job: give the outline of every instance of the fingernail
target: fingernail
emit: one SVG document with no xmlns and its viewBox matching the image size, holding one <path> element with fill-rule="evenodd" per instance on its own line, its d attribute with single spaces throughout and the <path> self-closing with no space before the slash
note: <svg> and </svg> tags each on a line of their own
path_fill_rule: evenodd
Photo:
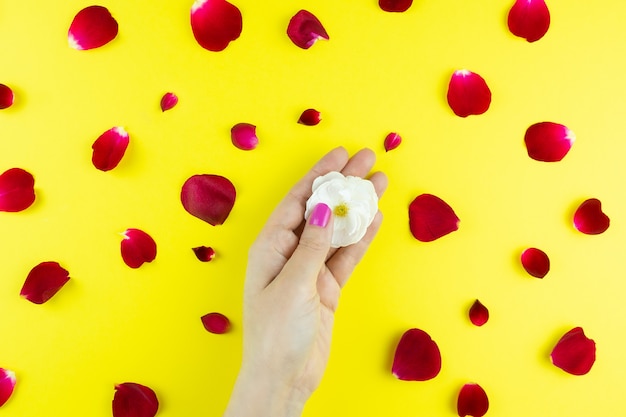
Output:
<svg viewBox="0 0 626 417">
<path fill-rule="evenodd" d="M 331 210 L 329 206 L 323 203 L 318 203 L 314 208 L 309 218 L 309 224 L 311 225 L 318 226 L 323 228 L 326 227 L 330 219 L 331 214 Z"/>
</svg>

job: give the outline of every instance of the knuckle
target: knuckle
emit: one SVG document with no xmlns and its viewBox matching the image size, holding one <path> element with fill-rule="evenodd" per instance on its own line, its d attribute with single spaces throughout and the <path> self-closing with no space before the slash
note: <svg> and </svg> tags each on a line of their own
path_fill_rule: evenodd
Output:
<svg viewBox="0 0 626 417">
<path fill-rule="evenodd" d="M 323 241 L 310 236 L 303 235 L 300 240 L 299 245 L 300 247 L 313 252 L 324 252 L 328 250 L 328 244 Z"/>
</svg>

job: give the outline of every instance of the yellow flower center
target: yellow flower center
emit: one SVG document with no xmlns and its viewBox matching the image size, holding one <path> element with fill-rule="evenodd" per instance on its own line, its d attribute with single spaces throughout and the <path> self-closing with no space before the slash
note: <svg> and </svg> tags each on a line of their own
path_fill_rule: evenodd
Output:
<svg viewBox="0 0 626 417">
<path fill-rule="evenodd" d="M 335 207 L 333 211 L 334 215 L 340 217 L 344 217 L 348 215 L 349 208 L 348 207 L 346 203 L 341 203 Z"/>
</svg>

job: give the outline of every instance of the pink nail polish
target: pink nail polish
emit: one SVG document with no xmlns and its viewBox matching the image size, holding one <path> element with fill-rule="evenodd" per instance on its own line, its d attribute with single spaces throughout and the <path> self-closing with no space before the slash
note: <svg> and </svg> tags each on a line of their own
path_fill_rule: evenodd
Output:
<svg viewBox="0 0 626 417">
<path fill-rule="evenodd" d="M 331 210 L 329 206 L 323 203 L 318 203 L 314 208 L 309 218 L 309 224 L 311 225 L 318 226 L 323 228 L 326 227 L 330 219 L 331 214 Z"/>
</svg>

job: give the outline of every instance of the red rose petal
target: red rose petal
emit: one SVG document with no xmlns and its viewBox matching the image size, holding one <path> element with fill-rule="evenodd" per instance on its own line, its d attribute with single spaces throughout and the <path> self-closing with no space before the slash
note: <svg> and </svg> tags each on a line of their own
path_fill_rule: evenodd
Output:
<svg viewBox="0 0 626 417">
<path fill-rule="evenodd" d="M 383 10 L 389 12 L 403 12 L 409 9 L 412 4 L 413 0 L 379 0 L 379 7 Z"/>
<path fill-rule="evenodd" d="M 93 165 L 98 169 L 102 171 L 108 171 L 116 167 L 122 159 L 129 144 L 129 134 L 121 127 L 114 127 L 105 132 L 93 143 L 92 148 L 93 149 L 92 160 Z"/>
<path fill-rule="evenodd" d="M 210 247 L 204 246 L 199 246 L 201 247 L 196 247 L 192 248 L 193 251 L 197 258 L 202 262 L 209 262 L 214 259 L 214 258 L 216 254 L 214 249 Z"/>
<path fill-rule="evenodd" d="M 479 75 L 470 71 L 463 69 L 454 72 L 449 83 L 447 95 L 447 100 L 450 107 L 457 116 L 464 117 L 471 115 L 479 115 L 484 113 L 489 109 L 491 101 L 491 91 L 483 78 Z"/>
<path fill-rule="evenodd" d="M 554 365 L 571 374 L 576 375 L 583 375 L 588 373 L 594 364 L 596 357 L 596 346 L 594 340 L 590 339 L 586 337 L 582 328 L 576 327 L 568 332 L 559 340 L 551 353 L 551 360 Z"/>
<path fill-rule="evenodd" d="M 384 147 L 386 151 L 387 152 L 388 152 L 397 148 L 401 143 L 402 139 L 400 135 L 396 133 L 392 132 L 387 135 L 384 141 Z"/>
<path fill-rule="evenodd" d="M 155 393 L 151 388 L 135 383 L 127 383 L 115 385 L 115 392 L 112 404 L 113 417 L 154 417 L 158 411 L 159 403 L 158 399 Z"/>
<path fill-rule="evenodd" d="M 228 217 L 234 205 L 236 197 L 236 190 L 233 184 L 226 178 L 218 175 L 203 174 L 190 177 L 184 184 L 181 191 L 181 201 L 185 210 L 194 216 L 209 223 L 214 226 L 223 224 Z"/>
<path fill-rule="evenodd" d="M 325 29 L 322 25 L 318 18 L 308 11 L 304 10 L 299 10 L 290 20 L 287 30 L 287 35 L 295 45 L 303 49 L 308 49 L 316 43 L 319 39 L 329 40 L 329 37 Z"/>
<path fill-rule="evenodd" d="M 464 385 L 460 391 L 457 402 L 457 410 L 460 417 L 470 416 L 477 417 L 481 417 L 485 415 L 489 407 L 489 401 L 486 393 L 482 387 L 475 383 L 470 383 Z"/>
<path fill-rule="evenodd" d="M 0 175 L 0 211 L 9 212 L 18 212 L 24 210 L 32 205 L 35 200 L 34 185 L 34 177 L 28 172 L 20 168 L 11 168 Z"/>
<path fill-rule="evenodd" d="M 6 369 L 0 368 L 0 407 L 2 407 L 8 400 L 11 396 L 14 390 L 16 383 L 16 377 L 14 372 Z"/>
<path fill-rule="evenodd" d="M 477 299 L 471 307 L 470 306 L 469 315 L 470 321 L 477 326 L 482 326 L 488 321 L 489 317 L 489 310 Z"/>
<path fill-rule="evenodd" d="M 610 218 L 603 212 L 600 200 L 593 198 L 585 201 L 578 207 L 574 215 L 574 225 L 577 230 L 585 234 L 592 235 L 600 234 L 606 231 L 610 225 Z"/>
<path fill-rule="evenodd" d="M 29 301 L 36 304 L 43 304 L 56 294 L 70 279 L 68 271 L 63 268 L 56 262 L 42 262 L 33 268 L 29 273 L 25 281 L 21 290 L 20 295 Z"/>
<path fill-rule="evenodd" d="M 311 108 L 304 111 L 299 118 L 298 123 L 308 126 L 314 126 L 320 123 L 321 119 L 321 113 L 316 110 Z"/>
<path fill-rule="evenodd" d="M 165 94 L 164 95 L 160 102 L 160 106 L 163 112 L 164 112 L 171 109 L 177 105 L 178 101 L 178 97 L 173 93 L 169 92 Z"/>
<path fill-rule="evenodd" d="M 256 134 L 256 126 L 248 123 L 239 123 L 231 128 L 231 138 L 233 145 L 240 149 L 245 150 L 253 150 L 258 146 L 259 140 Z"/>
<path fill-rule="evenodd" d="M 113 40 L 118 35 L 118 24 L 107 8 L 95 5 L 82 9 L 74 18 L 70 26 L 68 33 L 68 42 L 71 47 L 78 50 L 87 50 L 97 48 L 102 46 Z"/>
<path fill-rule="evenodd" d="M 535 248 L 528 248 L 521 253 L 521 263 L 526 272 L 532 276 L 538 278 L 543 278 L 550 271 L 550 260 L 546 253 L 539 249 Z"/>
<path fill-rule="evenodd" d="M 392 374 L 401 380 L 414 381 L 425 381 L 434 378 L 439 374 L 441 367 L 441 357 L 439 349 L 437 345 L 425 331 L 419 329 L 413 328 L 404 333 L 396 349 L 392 369 Z"/>
<path fill-rule="evenodd" d="M 460 221 L 451 207 L 440 198 L 430 194 L 423 194 L 416 197 L 409 206 L 409 222 L 411 232 L 416 239 L 423 242 L 429 242 L 437 239 L 458 229 Z"/>
<path fill-rule="evenodd" d="M 529 42 L 534 42 L 542 38 L 548 30 L 550 23 L 550 14 L 547 6 L 543 0 L 516 0 L 509 12 L 508 17 L 508 25 L 509 29 L 514 35 L 525 39 Z"/>
<path fill-rule="evenodd" d="M 201 320 L 205 329 L 210 332 L 216 334 L 223 334 L 229 331 L 231 326 L 228 318 L 222 314 L 215 312 L 204 315 L 201 318 Z"/>
<path fill-rule="evenodd" d="M 228 46 L 230 42 L 235 40 L 241 35 L 243 22 L 240 10 L 234 5 L 224 0 L 197 0 L 193 5 L 191 11 L 191 25 L 194 37 L 199 44 L 205 49 L 216 52 L 224 50 Z"/>
<path fill-rule="evenodd" d="M 14 99 L 14 94 L 11 88 L 3 84 L 0 84 L 0 109 L 5 109 L 13 105 Z"/>
<path fill-rule="evenodd" d="M 139 268 L 144 262 L 152 262 L 156 257 L 157 250 L 156 243 L 151 236 L 142 230 L 130 228 L 123 233 L 124 237 L 121 243 L 121 254 L 124 262 L 131 268 Z"/>
<path fill-rule="evenodd" d="M 545 162 L 556 162 L 562 160 L 570 150 L 575 139 L 574 133 L 564 125 L 551 122 L 542 122 L 532 125 L 527 129 L 524 140 L 529 157 L 535 160 Z"/>
</svg>

